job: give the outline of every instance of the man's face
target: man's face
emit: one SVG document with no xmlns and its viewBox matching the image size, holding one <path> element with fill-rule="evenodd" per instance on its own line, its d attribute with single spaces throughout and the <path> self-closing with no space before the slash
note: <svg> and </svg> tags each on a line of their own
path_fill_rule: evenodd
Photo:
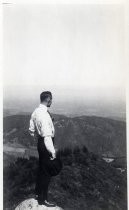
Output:
<svg viewBox="0 0 129 210">
<path fill-rule="evenodd" d="M 48 97 L 47 103 L 47 107 L 50 107 L 52 103 L 52 98 L 50 97 Z"/>
</svg>

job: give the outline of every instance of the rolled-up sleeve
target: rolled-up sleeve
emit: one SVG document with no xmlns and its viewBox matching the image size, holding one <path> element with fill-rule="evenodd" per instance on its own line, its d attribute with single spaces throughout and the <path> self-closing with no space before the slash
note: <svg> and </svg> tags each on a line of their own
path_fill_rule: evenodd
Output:
<svg viewBox="0 0 129 210">
<path fill-rule="evenodd" d="M 34 136 L 35 131 L 35 127 L 33 119 L 33 118 L 32 114 L 31 117 L 29 125 L 29 132 L 31 136 Z"/>
</svg>

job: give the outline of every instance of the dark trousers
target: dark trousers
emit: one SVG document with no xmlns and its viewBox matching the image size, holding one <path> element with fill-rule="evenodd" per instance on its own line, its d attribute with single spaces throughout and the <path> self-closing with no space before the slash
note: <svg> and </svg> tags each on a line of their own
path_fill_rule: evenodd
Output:
<svg viewBox="0 0 129 210">
<path fill-rule="evenodd" d="M 48 188 L 51 178 L 51 174 L 49 172 L 48 168 L 48 164 L 50 160 L 51 154 L 48 152 L 44 143 L 44 138 L 40 136 L 38 137 L 37 148 L 39 156 L 39 165 L 38 170 L 36 183 L 35 188 L 35 192 L 37 196 L 38 194 L 38 203 L 41 205 L 45 199 L 46 201 L 48 197 Z M 52 138 L 54 144 L 54 137 L 53 139 Z"/>
</svg>

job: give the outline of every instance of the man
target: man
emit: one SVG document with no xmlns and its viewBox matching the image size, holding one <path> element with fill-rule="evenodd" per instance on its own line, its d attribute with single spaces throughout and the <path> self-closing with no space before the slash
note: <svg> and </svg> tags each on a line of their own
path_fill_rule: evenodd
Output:
<svg viewBox="0 0 129 210">
<path fill-rule="evenodd" d="M 35 109 L 31 116 L 29 130 L 30 135 L 37 139 L 37 146 L 39 157 L 39 169 L 36 183 L 35 192 L 38 197 L 37 199 L 40 207 L 46 206 L 49 207 L 55 207 L 56 205 L 52 203 L 48 202 L 48 188 L 50 181 L 52 175 L 56 175 L 53 173 L 55 169 L 55 166 L 53 171 L 53 168 L 54 160 L 56 160 L 56 151 L 54 145 L 54 139 L 55 131 L 52 119 L 48 111 L 48 107 L 50 107 L 52 103 L 52 95 L 50 91 L 45 91 L 40 94 L 40 103 L 39 107 Z M 59 173 L 59 169 L 57 173 L 58 174 Z"/>
</svg>

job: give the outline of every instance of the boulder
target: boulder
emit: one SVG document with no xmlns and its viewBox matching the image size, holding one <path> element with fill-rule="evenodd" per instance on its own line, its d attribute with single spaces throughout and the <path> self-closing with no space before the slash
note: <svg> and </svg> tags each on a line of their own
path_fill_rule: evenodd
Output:
<svg viewBox="0 0 129 210">
<path fill-rule="evenodd" d="M 57 206 L 55 207 L 47 207 L 42 205 L 42 207 L 40 206 L 38 206 L 38 204 L 37 200 L 33 198 L 28 198 L 30 199 L 27 199 L 20 203 L 15 209 L 16 210 L 64 210 L 62 208 Z"/>
</svg>

